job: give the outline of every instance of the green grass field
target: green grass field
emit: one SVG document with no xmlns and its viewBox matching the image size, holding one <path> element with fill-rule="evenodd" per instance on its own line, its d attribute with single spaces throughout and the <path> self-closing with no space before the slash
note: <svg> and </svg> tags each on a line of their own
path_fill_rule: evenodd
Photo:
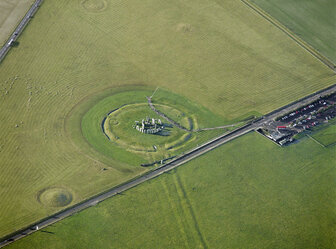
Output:
<svg viewBox="0 0 336 249">
<path fill-rule="evenodd" d="M 306 41 L 325 56 L 335 63 L 336 63 L 336 52 L 334 44 L 336 39 L 336 35 L 335 31 L 336 27 L 336 18 L 335 14 L 336 8 L 336 0 L 328 0 L 320 1 L 312 0 L 298 1 L 284 0 L 280 1 L 274 0 L 250 0 L 258 5 L 271 15 L 277 19 L 300 37 Z"/>
<path fill-rule="evenodd" d="M 325 146 L 330 146 L 336 143 L 336 124 L 335 122 L 332 124 L 328 125 L 328 126 L 312 135 L 314 139 L 315 139 Z"/>
<path fill-rule="evenodd" d="M 281 32 L 239 1 L 204 1 L 194 0 L 180 1 L 148 0 L 142 1 L 100 0 L 74 1 L 61 0 L 57 1 L 44 1 L 40 9 L 18 40 L 20 45 L 12 49 L 0 66 L 0 197 L 0 238 L 59 210 L 143 173 L 145 169 L 135 164 L 119 160 L 117 149 L 111 161 L 84 142 L 81 130 L 81 117 L 104 96 L 108 96 L 125 88 L 132 89 L 143 86 L 153 90 L 158 86 L 212 112 L 227 124 L 241 120 L 253 115 L 260 115 L 334 83 L 335 79 L 334 73 Z M 40 202 L 41 196 L 47 200 Z"/>
<path fill-rule="evenodd" d="M 155 161 L 179 155 L 183 152 L 207 141 L 214 137 L 224 133 L 224 129 L 198 132 L 189 132 L 173 127 L 169 129 L 170 135 L 166 136 L 150 135 L 143 134 L 133 128 L 135 120 L 141 120 L 147 117 L 162 118 L 153 111 L 149 106 L 147 102 L 146 96 L 151 96 L 152 91 L 134 87 L 133 91 L 126 90 L 103 98 L 94 105 L 76 122 L 77 116 L 68 118 L 68 124 L 81 122 L 83 138 L 87 141 L 79 141 L 77 143 L 79 147 L 83 148 L 87 142 L 94 148 L 107 158 L 109 158 L 112 163 L 116 161 L 137 165 L 144 163 L 151 163 Z M 203 128 L 212 127 L 217 124 L 226 122 L 226 120 L 204 108 L 201 108 L 182 97 L 160 89 L 157 93 L 153 100 L 158 108 L 175 121 L 192 130 L 199 127 Z M 73 134 L 77 137 L 82 137 L 76 135 L 78 126 L 70 127 L 68 133 Z M 79 106 L 75 113 L 81 113 L 80 109 L 85 109 L 86 102 L 84 106 Z M 86 150 L 90 153 L 90 147 Z M 103 133 L 102 128 L 104 128 L 105 134 Z"/>
<path fill-rule="evenodd" d="M 9 248 L 46 248 L 220 248 L 267 248 L 298 249 L 335 248 L 335 238 L 336 164 L 334 158 L 335 148 L 323 148 L 309 139 L 303 139 L 300 143 L 281 148 L 256 133 L 249 133 L 171 172 L 145 183 L 118 196 L 107 200 L 95 206 L 12 244 Z"/>
</svg>

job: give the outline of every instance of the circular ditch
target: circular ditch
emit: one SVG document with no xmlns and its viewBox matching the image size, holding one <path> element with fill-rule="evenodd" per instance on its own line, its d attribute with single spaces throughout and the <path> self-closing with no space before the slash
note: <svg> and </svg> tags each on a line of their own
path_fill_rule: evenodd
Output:
<svg viewBox="0 0 336 249">
<path fill-rule="evenodd" d="M 80 2 L 83 8 L 90 12 L 94 12 L 95 13 L 104 11 L 107 7 L 107 3 L 106 0 L 84 0 Z"/>
</svg>

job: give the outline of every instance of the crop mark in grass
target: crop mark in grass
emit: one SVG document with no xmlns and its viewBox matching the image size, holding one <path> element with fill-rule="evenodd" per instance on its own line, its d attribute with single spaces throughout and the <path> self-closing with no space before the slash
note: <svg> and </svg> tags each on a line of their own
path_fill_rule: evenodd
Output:
<svg viewBox="0 0 336 249">
<path fill-rule="evenodd" d="M 305 167 L 304 168 L 301 172 L 306 175 L 310 173 L 315 167 L 316 166 L 312 163 L 311 163 Z"/>
<path fill-rule="evenodd" d="M 176 28 L 176 31 L 184 33 L 189 33 L 193 31 L 193 27 L 190 24 L 186 23 L 179 23 Z"/>
<path fill-rule="evenodd" d="M 197 218 L 194 211 L 190 201 L 184 187 L 179 175 L 178 174 L 174 174 L 174 179 L 177 189 L 178 190 L 181 204 L 185 212 L 185 214 L 190 216 L 193 223 L 193 227 L 195 230 L 199 238 L 200 243 L 201 241 L 201 246 L 204 248 L 208 248 L 208 246 L 204 237 L 200 229 L 199 225 L 197 221 Z M 183 204 L 184 202 L 184 206 Z"/>
<path fill-rule="evenodd" d="M 106 0 L 82 0 L 81 3 L 82 7 L 88 11 L 91 12 L 96 13 L 104 11 L 107 7 L 107 3 Z"/>
<path fill-rule="evenodd" d="M 171 199 L 170 193 L 174 193 L 168 189 L 167 182 L 165 181 L 160 181 L 160 182 L 162 185 L 168 200 L 171 207 L 171 209 L 174 213 L 174 215 L 178 224 L 179 229 L 182 236 L 184 240 L 185 246 L 187 248 L 191 248 L 191 246 L 190 246 L 187 234 L 187 230 L 184 225 L 185 222 L 182 221 L 183 217 L 182 216 L 178 214 L 178 208 L 175 201 Z"/>
<path fill-rule="evenodd" d="M 297 169 L 297 172 L 300 174 L 305 175 L 307 174 L 315 168 L 315 166 L 313 162 L 310 162 L 312 163 L 302 165 L 302 166 Z"/>
</svg>

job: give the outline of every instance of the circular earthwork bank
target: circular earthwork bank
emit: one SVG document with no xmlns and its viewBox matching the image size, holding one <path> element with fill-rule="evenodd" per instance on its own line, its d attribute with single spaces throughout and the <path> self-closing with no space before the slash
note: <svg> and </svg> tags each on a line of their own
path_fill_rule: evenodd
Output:
<svg viewBox="0 0 336 249">
<path fill-rule="evenodd" d="M 136 104 L 130 104 L 122 107 L 109 113 L 103 122 L 102 127 L 103 131 L 108 138 L 115 143 L 124 148 L 130 150 L 148 152 L 155 152 L 158 148 L 167 149 L 167 144 L 176 141 L 181 141 L 186 142 L 187 140 L 183 141 L 181 137 L 186 133 L 175 127 L 149 108 L 148 103 L 138 103 Z M 135 129 L 135 122 L 141 123 L 146 117 L 153 118 L 162 122 L 163 129 L 159 132 L 155 134 L 144 134 Z M 183 116 L 185 114 L 173 107 L 159 104 L 155 106 L 164 110 L 172 115 L 180 117 L 183 123 L 187 123 L 188 121 L 187 117 Z"/>
<path fill-rule="evenodd" d="M 123 170 L 124 166 L 120 166 L 124 163 L 130 166 L 140 165 L 144 162 L 151 162 L 173 157 L 182 153 L 208 138 L 207 132 L 196 132 L 199 128 L 199 119 L 205 127 L 214 114 L 190 101 L 184 97 L 162 89 L 157 90 L 150 103 L 146 96 L 152 96 L 155 89 L 144 86 L 129 86 L 125 87 L 106 89 L 83 98 L 66 116 L 65 121 L 65 129 L 68 134 L 71 141 L 78 149 L 83 154 L 119 170 Z M 160 132 L 154 133 L 143 133 L 136 128 L 142 124 L 142 120 L 157 120 L 162 126 Z"/>
<path fill-rule="evenodd" d="M 103 11 L 107 8 L 107 4 L 108 5 L 106 0 L 82 0 L 80 3 L 83 8 L 89 12 L 98 13 Z"/>
<path fill-rule="evenodd" d="M 42 190 L 38 193 L 37 198 L 38 202 L 45 206 L 50 207 L 64 207 L 68 205 L 72 202 L 73 198 L 73 197 L 70 191 L 69 192 L 66 188 L 60 187 L 51 187 Z"/>
</svg>

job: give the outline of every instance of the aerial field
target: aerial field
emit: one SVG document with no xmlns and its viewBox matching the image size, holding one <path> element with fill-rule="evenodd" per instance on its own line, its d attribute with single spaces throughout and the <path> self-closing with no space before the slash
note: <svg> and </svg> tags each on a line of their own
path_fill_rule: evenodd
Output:
<svg viewBox="0 0 336 249">
<path fill-rule="evenodd" d="M 122 146 L 111 145 L 110 154 L 100 147 L 108 138 L 95 147 L 92 142 L 104 137 L 103 132 L 90 138 L 96 130 L 85 130 L 90 121 L 84 125 L 85 117 L 97 117 L 93 125 L 101 125 L 101 115 L 88 112 L 104 99 L 120 92 L 137 91 L 141 88 L 151 93 L 158 87 L 168 95 L 177 96 L 168 107 L 161 107 L 181 116 L 182 102 L 191 103 L 183 113 L 194 114 L 196 109 L 211 113 L 211 117 L 202 114 L 197 118 L 200 128 L 234 124 L 254 116 L 259 116 L 306 95 L 335 83 L 335 74 L 285 35 L 239 1 L 186 1 L 147 0 L 143 1 L 100 0 L 72 1 L 61 0 L 44 2 L 39 10 L 18 40 L 20 45 L 12 49 L 0 65 L 0 194 L 0 238 L 42 218 L 150 170 L 139 165 L 144 161 L 151 161 L 136 153 L 121 151 Z M 211 135 L 199 139 L 203 141 L 215 135 L 218 131 L 211 131 Z M 183 149 L 198 145 L 196 140 Z M 133 98 L 128 96 L 127 103 L 132 102 Z M 164 95 L 159 100 L 168 101 Z"/>
<path fill-rule="evenodd" d="M 0 0 L 0 46 L 2 46 L 16 27 L 30 7 L 34 1 L 35 0 Z"/>
<path fill-rule="evenodd" d="M 46 248 L 83 248 L 247 248 L 277 248 L 300 249 L 335 248 L 335 218 L 336 185 L 335 181 L 336 173 L 334 156 L 335 148 L 323 148 L 309 139 L 303 139 L 300 143 L 281 148 L 256 133 L 250 133 L 192 161 L 172 172 L 161 176 L 71 217 L 12 244 L 7 248 Z"/>
<path fill-rule="evenodd" d="M 138 165 L 142 164 L 145 160 L 152 162 L 180 155 L 182 152 L 190 149 L 198 144 L 204 143 L 214 137 L 219 135 L 225 131 L 224 129 L 217 129 L 205 131 L 199 130 L 203 128 L 212 128 L 215 124 L 219 125 L 228 122 L 220 116 L 216 115 L 205 109 L 191 103 L 182 97 L 163 90 L 156 91 L 155 96 L 152 101 L 157 108 L 181 125 L 185 130 L 179 128 L 172 125 L 152 110 L 149 106 L 145 96 L 151 96 L 154 92 L 138 88 L 133 86 L 133 91 L 124 91 L 114 94 L 110 92 L 107 97 L 101 99 L 95 104 L 82 116 L 69 117 L 67 123 L 72 124 L 80 123 L 82 130 L 78 130 L 76 126 L 69 127 L 68 134 L 76 140 L 81 140 L 76 143 L 83 150 L 87 142 L 88 144 L 87 149 L 88 153 L 93 148 L 105 155 L 106 159 L 110 159 L 112 164 L 115 156 L 117 153 L 118 160 L 126 163 Z M 166 127 L 162 134 L 145 135 L 134 128 L 135 122 L 146 118 L 147 117 L 160 119 Z M 72 113 L 81 113 L 79 110 L 75 109 Z M 86 107 L 88 102 L 84 102 Z M 82 110 L 84 106 L 78 108 Z M 226 132 L 231 127 L 227 127 Z M 106 96 L 105 92 L 102 96 Z"/>
<path fill-rule="evenodd" d="M 326 146 L 326 147 L 335 145 L 336 141 L 336 124 L 334 120 L 334 123 L 327 126 L 323 129 L 319 131 L 312 135 L 313 139 L 314 138 L 323 145 Z"/>
<path fill-rule="evenodd" d="M 336 35 L 335 31 L 336 27 L 335 23 L 336 19 L 335 13 L 336 9 L 336 0 L 330 0 L 317 1 L 313 0 L 298 1 L 284 0 L 280 1 L 274 0 L 249 0 L 254 3 L 255 3 L 286 26 L 288 28 L 332 61 L 336 65 L 336 52 L 335 45 Z"/>
</svg>

